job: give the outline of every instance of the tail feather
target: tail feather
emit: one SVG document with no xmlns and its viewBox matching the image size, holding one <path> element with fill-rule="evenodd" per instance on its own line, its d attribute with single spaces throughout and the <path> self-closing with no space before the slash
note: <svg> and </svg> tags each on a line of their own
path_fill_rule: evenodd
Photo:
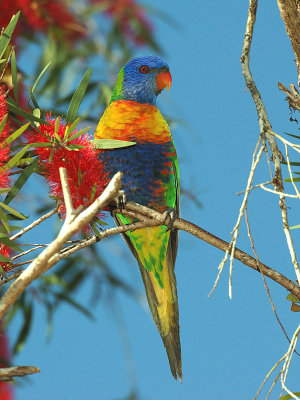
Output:
<svg viewBox="0 0 300 400">
<path fill-rule="evenodd" d="M 144 284 L 147 298 L 153 318 L 156 324 L 166 350 L 170 366 L 171 371 L 175 379 L 182 381 L 182 373 L 181 350 L 179 331 L 179 317 L 176 279 L 174 269 L 178 238 L 178 232 L 174 231 L 168 232 L 169 236 L 166 252 L 162 265 L 162 278 L 164 285 L 162 289 L 153 270 L 148 271 L 141 260 L 145 261 L 145 253 L 151 258 L 151 253 L 152 247 L 148 245 L 151 240 L 155 236 L 154 232 L 157 232 L 158 227 L 154 228 L 144 228 L 122 235 L 125 241 L 138 262 L 141 274 Z M 114 219 L 117 225 L 132 222 L 130 218 L 125 219 L 124 216 L 117 215 Z M 140 235 L 145 235 L 140 251 L 137 245 L 131 239 L 140 239 Z"/>
<path fill-rule="evenodd" d="M 179 331 L 179 316 L 177 294 L 176 279 L 169 249 L 169 247 L 167 253 L 168 256 L 164 267 L 166 268 L 166 274 L 169 278 L 167 283 L 165 278 L 165 285 L 169 285 L 171 296 L 163 296 L 162 290 L 156 282 L 154 277 L 145 268 L 137 257 L 140 270 L 144 284 L 149 305 L 153 318 L 156 324 L 166 350 L 171 371 L 175 379 L 179 378 L 182 382 L 182 372 L 181 349 Z"/>
</svg>

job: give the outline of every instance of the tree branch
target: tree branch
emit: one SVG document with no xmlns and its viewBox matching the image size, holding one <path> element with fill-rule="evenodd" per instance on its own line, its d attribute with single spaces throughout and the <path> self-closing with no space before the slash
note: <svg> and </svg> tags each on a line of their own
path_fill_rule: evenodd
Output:
<svg viewBox="0 0 300 400">
<path fill-rule="evenodd" d="M 12 367 L 4 368 L 0 368 L 0 381 L 12 381 L 14 376 L 15 377 L 19 377 L 28 375 L 40 372 L 39 368 L 31 366 L 14 366 Z"/>
<path fill-rule="evenodd" d="M 31 282 L 54 265 L 57 262 L 55 256 L 62 248 L 65 243 L 76 233 L 79 231 L 95 217 L 99 211 L 112 201 L 112 199 L 116 197 L 121 187 L 121 183 L 122 173 L 117 172 L 101 195 L 95 200 L 93 204 L 76 216 L 70 221 L 67 217 L 57 237 L 22 273 L 12 284 L 7 290 L 0 300 L 0 321 L 12 305 Z M 65 183 L 66 176 L 62 173 L 61 175 L 63 183 Z"/>
<path fill-rule="evenodd" d="M 299 0 L 277 0 L 278 6 L 280 11 L 281 17 L 285 25 L 286 31 L 291 41 L 292 46 L 296 59 L 296 63 L 298 74 L 298 85 L 300 89 L 300 39 L 299 35 L 300 29 L 300 7 Z"/>
<path fill-rule="evenodd" d="M 260 133 L 262 135 L 268 140 L 272 154 L 272 159 L 275 171 L 275 176 L 273 180 L 273 184 L 275 191 L 279 192 L 279 205 L 281 212 L 283 227 L 295 272 L 298 282 L 300 282 L 300 270 L 295 251 L 289 227 L 287 211 L 284 192 L 284 188 L 280 163 L 283 157 L 277 146 L 275 138 L 272 134 L 272 127 L 268 117 L 267 112 L 259 92 L 257 88 L 251 73 L 249 64 L 250 60 L 250 51 L 252 40 L 254 25 L 255 24 L 257 7 L 258 0 L 250 0 L 249 3 L 248 16 L 244 41 L 241 58 L 242 72 L 245 79 L 246 85 L 250 92 L 255 104 L 259 121 Z"/>
</svg>

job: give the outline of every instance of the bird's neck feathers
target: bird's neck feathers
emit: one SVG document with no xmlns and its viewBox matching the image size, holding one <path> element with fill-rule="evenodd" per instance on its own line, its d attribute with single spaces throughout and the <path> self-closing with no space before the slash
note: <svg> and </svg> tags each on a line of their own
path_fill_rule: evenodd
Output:
<svg viewBox="0 0 300 400">
<path fill-rule="evenodd" d="M 124 66 L 120 71 L 118 75 L 116 83 L 110 100 L 110 104 L 114 101 L 119 100 L 123 100 L 123 90 L 124 72 Z"/>
<path fill-rule="evenodd" d="M 118 75 L 117 80 L 109 104 L 115 101 L 123 100 L 126 101 L 133 101 L 137 103 L 145 104 L 156 105 L 156 94 L 155 89 L 152 82 L 148 81 L 146 84 L 142 81 L 137 81 L 130 77 L 125 77 L 125 66 L 120 71 Z"/>
</svg>

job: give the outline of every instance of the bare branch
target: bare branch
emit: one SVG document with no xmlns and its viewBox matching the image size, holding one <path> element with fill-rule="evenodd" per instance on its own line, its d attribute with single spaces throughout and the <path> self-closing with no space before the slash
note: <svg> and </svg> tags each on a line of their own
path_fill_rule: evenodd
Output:
<svg viewBox="0 0 300 400">
<path fill-rule="evenodd" d="M 296 59 L 296 63 L 298 74 L 298 87 L 300 84 L 300 39 L 299 35 L 300 29 L 300 7 L 299 0 L 277 0 L 278 6 L 280 11 L 281 17 L 285 25 L 286 31 L 291 41 L 292 46 Z"/>
<path fill-rule="evenodd" d="M 272 127 L 268 117 L 267 112 L 259 92 L 257 88 L 251 73 L 249 64 L 250 58 L 250 51 L 252 40 L 254 26 L 256 18 L 257 4 L 258 0 L 250 0 L 249 3 L 248 16 L 244 41 L 241 58 L 242 72 L 245 79 L 246 85 L 250 92 L 255 104 L 257 112 L 260 130 L 260 134 L 265 136 L 268 141 L 272 155 L 272 159 L 275 171 L 275 175 L 273 180 L 273 184 L 275 191 L 280 192 L 279 197 L 279 205 L 281 212 L 283 227 L 295 272 L 297 277 L 298 282 L 300 282 L 300 270 L 295 251 L 289 227 L 287 211 L 284 192 L 284 188 L 280 163 L 283 157 L 277 146 L 275 138 L 272 132 Z M 289 0 L 288 3 L 289 3 L 293 0 Z"/>
<path fill-rule="evenodd" d="M 75 233 L 79 231 L 95 217 L 97 213 L 116 197 L 121 187 L 121 183 L 122 173 L 117 172 L 101 195 L 95 200 L 93 204 L 83 211 L 74 219 L 70 223 L 66 220 L 57 237 L 22 273 L 12 284 L 7 290 L 0 300 L 0 319 L 4 318 L 3 317 L 10 307 L 31 282 L 54 265 L 57 262 L 54 256 L 60 251 L 63 246 Z"/>
<path fill-rule="evenodd" d="M 47 219 L 54 215 L 57 211 L 57 207 L 46 214 L 36 220 L 26 227 L 21 230 L 11 237 L 10 236 L 10 240 L 14 241 L 30 230 L 34 228 L 42 222 Z"/>
<path fill-rule="evenodd" d="M 39 368 L 31 366 L 13 366 L 15 367 L 1 368 L 0 369 L 0 381 L 12 381 L 14 377 L 19 377 L 29 375 L 40 372 Z"/>
</svg>

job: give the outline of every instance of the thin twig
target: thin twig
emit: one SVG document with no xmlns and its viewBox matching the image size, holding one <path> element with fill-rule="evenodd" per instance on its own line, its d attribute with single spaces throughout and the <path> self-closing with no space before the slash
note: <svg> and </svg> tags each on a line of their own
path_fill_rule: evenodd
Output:
<svg viewBox="0 0 300 400">
<path fill-rule="evenodd" d="M 57 208 L 56 208 L 52 210 L 39 218 L 26 227 L 21 230 L 11 237 L 10 236 L 10 240 L 14 241 L 23 235 L 27 232 L 35 227 L 45 220 L 49 218 L 54 215 L 57 211 Z"/>
<path fill-rule="evenodd" d="M 278 360 L 265 377 L 255 396 L 254 399 L 254 400 L 258 400 L 257 399 L 263 387 L 269 378 L 270 376 L 280 363 L 286 358 L 286 354 L 279 360 Z"/>
<path fill-rule="evenodd" d="M 290 340 L 284 327 L 280 320 L 273 301 L 266 281 L 264 275 L 263 270 L 260 269 L 259 260 L 254 244 L 254 241 L 251 233 L 249 221 L 248 216 L 248 212 L 246 208 L 245 211 L 245 218 L 248 234 L 251 244 L 252 249 L 255 256 L 257 266 L 260 271 L 263 281 L 266 292 L 271 304 L 272 309 L 276 319 L 285 336 L 290 344 Z"/>
<path fill-rule="evenodd" d="M 58 253 L 66 242 L 77 232 L 81 230 L 83 226 L 87 224 L 95 217 L 97 213 L 116 197 L 121 187 L 121 183 L 122 173 L 116 173 L 103 192 L 87 209 L 83 211 L 75 218 L 69 224 L 66 220 L 57 237 L 23 272 L 12 284 L 7 290 L 0 300 L 0 319 L 2 319 L 11 306 L 30 283 L 54 265 L 56 261 L 54 256 Z M 61 179 L 64 179 L 63 174 Z"/>
<path fill-rule="evenodd" d="M 269 185 L 273 183 L 272 181 L 267 181 L 269 182 L 266 182 L 252 186 L 248 189 L 250 191 L 254 189 L 262 187 L 260 186 L 263 185 Z M 242 191 L 237 193 L 238 196 L 246 192 L 246 189 Z"/>
</svg>

